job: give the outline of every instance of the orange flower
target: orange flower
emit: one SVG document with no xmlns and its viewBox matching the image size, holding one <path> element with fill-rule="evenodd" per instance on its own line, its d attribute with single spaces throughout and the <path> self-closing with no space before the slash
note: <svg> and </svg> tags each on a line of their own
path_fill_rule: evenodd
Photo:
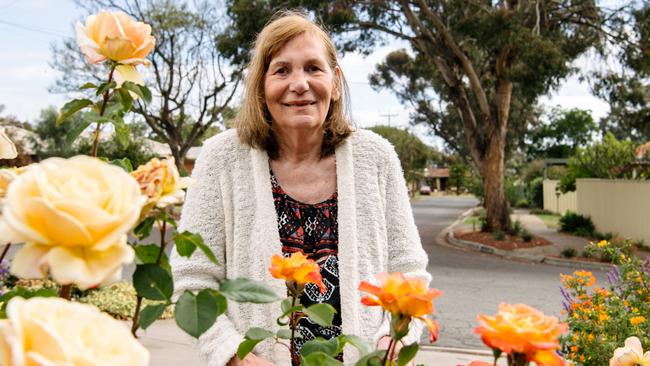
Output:
<svg viewBox="0 0 650 366">
<path fill-rule="evenodd" d="M 416 278 L 407 278 L 401 273 L 395 273 L 391 274 L 383 273 L 376 276 L 381 285 L 377 286 L 363 280 L 359 286 L 359 290 L 370 294 L 363 297 L 361 301 L 365 306 L 380 306 L 394 316 L 402 316 L 410 320 L 411 316 L 424 322 L 428 329 L 431 336 L 430 340 L 433 342 L 437 339 L 438 329 L 438 324 L 434 321 L 424 316 L 434 312 L 433 300 L 443 293 L 436 289 L 429 289 L 424 281 Z"/>
<path fill-rule="evenodd" d="M 593 276 L 592 272 L 588 271 L 575 271 L 574 274 L 578 278 L 584 280 L 579 283 L 583 284 L 584 283 L 587 287 L 591 287 L 596 281 L 595 277 Z"/>
<path fill-rule="evenodd" d="M 308 258 L 301 252 L 294 252 L 291 256 L 286 258 L 277 254 L 272 257 L 272 264 L 269 270 L 272 276 L 278 279 L 282 279 L 290 283 L 294 283 L 299 286 L 303 286 L 308 283 L 313 283 L 319 286 L 321 292 L 325 292 L 327 288 L 323 283 L 318 264 Z"/>
<path fill-rule="evenodd" d="M 542 366 L 564 366 L 564 361 L 554 351 L 559 348 L 558 336 L 567 331 L 567 324 L 559 322 L 558 318 L 545 315 L 532 307 L 522 304 L 513 305 L 502 303 L 496 316 L 478 315 L 480 326 L 474 330 L 481 335 L 483 342 L 491 348 L 498 349 L 509 354 L 514 353 L 522 353 L 526 355 L 527 361 L 533 361 Z"/>
<path fill-rule="evenodd" d="M 491 363 L 486 362 L 482 361 L 473 361 L 467 366 L 493 366 L 493 364 Z"/>
</svg>

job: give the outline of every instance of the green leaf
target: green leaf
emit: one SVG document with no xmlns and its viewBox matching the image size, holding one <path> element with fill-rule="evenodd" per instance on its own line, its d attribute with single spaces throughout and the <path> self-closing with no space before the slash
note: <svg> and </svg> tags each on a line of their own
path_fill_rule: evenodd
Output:
<svg viewBox="0 0 650 366">
<path fill-rule="evenodd" d="M 246 339 L 257 340 L 261 340 L 259 341 L 269 338 L 274 337 L 274 333 L 265 329 L 257 327 L 249 328 L 245 335 Z"/>
<path fill-rule="evenodd" d="M 121 88 L 125 89 L 134 93 L 140 97 L 147 104 L 151 103 L 152 97 L 150 90 L 147 87 L 139 85 L 129 81 L 125 81 L 122 85 Z"/>
<path fill-rule="evenodd" d="M 74 122 L 73 123 L 65 137 L 65 141 L 66 145 L 71 145 L 84 130 L 89 126 L 91 122 L 87 120 L 81 120 L 81 119 Z"/>
<path fill-rule="evenodd" d="M 217 300 L 210 289 L 203 289 L 196 296 L 187 290 L 180 296 L 175 306 L 175 319 L 178 326 L 193 337 L 197 338 L 211 327 L 215 322 L 219 312 Z"/>
<path fill-rule="evenodd" d="M 115 116 L 111 121 L 115 128 L 115 132 L 118 141 L 121 147 L 128 147 L 130 140 L 130 130 L 128 126 L 121 117 Z"/>
<path fill-rule="evenodd" d="M 133 104 L 133 99 L 131 95 L 127 90 L 121 88 L 117 90 L 117 95 L 122 106 L 124 112 L 128 112 L 131 108 Z"/>
<path fill-rule="evenodd" d="M 355 335 L 341 335 L 337 337 L 339 337 L 343 345 L 348 344 L 352 345 L 354 347 L 359 350 L 361 357 L 371 352 L 371 347 L 364 340 L 359 337 Z"/>
<path fill-rule="evenodd" d="M 167 271 L 157 264 L 144 264 L 140 265 L 137 265 L 133 277 L 133 284 L 138 294 L 139 295 L 147 299 L 154 300 L 170 300 L 173 292 L 173 283 L 171 275 Z"/>
<path fill-rule="evenodd" d="M 82 90 L 87 89 L 97 88 L 98 86 L 90 82 L 88 82 L 84 84 L 78 89 Z"/>
<path fill-rule="evenodd" d="M 383 358 L 387 350 L 379 350 L 368 354 L 360 359 L 355 363 L 355 366 L 380 366 Z"/>
<path fill-rule="evenodd" d="M 34 297 L 54 297 L 58 296 L 56 289 L 48 288 L 41 288 L 37 290 L 30 289 L 18 286 L 0 296 L 0 303 L 2 304 L 0 307 L 0 318 L 6 318 L 6 307 L 9 301 L 14 297 L 21 297 L 27 299 Z"/>
<path fill-rule="evenodd" d="M 290 339 L 291 337 L 291 329 L 282 328 L 284 329 L 279 329 L 276 334 L 277 337 L 281 339 Z"/>
<path fill-rule="evenodd" d="M 301 356 L 301 361 L 302 359 L 301 366 L 340 366 L 344 364 L 327 354 L 322 352 L 315 352 L 305 356 Z"/>
<path fill-rule="evenodd" d="M 111 164 L 119 167 L 126 171 L 128 173 L 132 172 L 133 171 L 133 167 L 131 162 L 128 158 L 124 157 L 125 158 L 111 160 L 110 162 Z"/>
<path fill-rule="evenodd" d="M 412 343 L 412 344 L 402 347 L 399 353 L 397 362 L 397 366 L 404 366 L 413 359 L 416 355 L 419 349 L 419 346 L 417 342 Z"/>
<path fill-rule="evenodd" d="M 93 101 L 86 99 L 76 99 L 67 103 L 62 107 L 59 115 L 56 121 L 56 125 L 58 126 L 71 116 L 82 109 L 87 107 L 93 104 Z"/>
<path fill-rule="evenodd" d="M 161 316 L 165 310 L 167 304 L 158 304 L 154 305 L 148 305 L 141 311 L 139 324 L 140 328 L 145 329 L 147 328 Z"/>
<path fill-rule="evenodd" d="M 332 357 L 336 357 L 340 352 L 339 343 L 339 339 L 336 337 L 329 340 L 325 340 L 321 338 L 317 338 L 304 343 L 302 347 L 300 352 L 302 356 L 306 357 L 312 353 L 318 352 L 326 354 Z"/>
<path fill-rule="evenodd" d="M 220 292 L 229 299 L 240 302 L 263 303 L 271 303 L 279 300 L 280 298 L 275 292 L 264 283 L 260 281 L 256 281 L 246 278 L 237 278 L 235 279 L 225 279 L 220 282 Z"/>
<path fill-rule="evenodd" d="M 183 232 L 174 234 L 173 241 L 178 245 L 179 241 L 188 241 L 192 244 L 199 248 L 206 256 L 209 260 L 218 265 L 219 264 L 214 254 L 208 246 L 204 242 L 202 238 L 199 234 L 189 232 L 188 230 Z M 190 245 L 189 243 L 185 243 L 185 245 Z"/>
<path fill-rule="evenodd" d="M 134 251 L 135 249 L 136 258 L 140 263 L 137 264 L 148 264 L 155 263 L 160 250 L 159 246 L 155 244 L 149 244 L 147 245 L 139 245 L 135 246 Z"/>
<path fill-rule="evenodd" d="M 186 239 L 184 235 L 180 234 L 174 234 L 173 239 L 176 245 L 176 249 L 179 255 L 185 257 L 189 257 L 193 254 L 197 247 L 192 240 Z"/>
<path fill-rule="evenodd" d="M 254 348 L 257 344 L 261 342 L 260 340 L 255 340 L 245 339 L 239 346 L 237 350 L 237 355 L 240 360 L 243 360 Z"/>
<path fill-rule="evenodd" d="M 303 311 L 309 318 L 311 320 L 320 325 L 324 327 L 328 327 L 332 325 L 333 318 L 336 313 L 334 307 L 329 304 L 320 303 L 322 304 L 315 304 L 303 309 Z"/>
<path fill-rule="evenodd" d="M 96 96 L 98 96 L 102 94 L 109 89 L 114 88 L 118 85 L 116 83 L 115 81 L 111 81 L 110 83 L 105 82 L 100 84 L 98 88 L 97 89 Z"/>
<path fill-rule="evenodd" d="M 226 312 L 228 304 L 227 303 L 227 299 L 221 294 L 215 291 L 213 294 L 215 296 L 215 300 L 217 304 L 217 316 L 218 316 Z"/>
<path fill-rule="evenodd" d="M 140 240 L 141 240 L 150 236 L 151 234 L 152 229 L 153 225 L 156 220 L 154 217 L 147 217 L 134 228 L 134 233 L 136 237 Z"/>
</svg>

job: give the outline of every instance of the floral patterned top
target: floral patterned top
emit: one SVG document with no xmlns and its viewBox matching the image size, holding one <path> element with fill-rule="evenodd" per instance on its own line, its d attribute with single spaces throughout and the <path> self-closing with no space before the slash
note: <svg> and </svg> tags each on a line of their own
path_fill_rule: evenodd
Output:
<svg viewBox="0 0 650 366">
<path fill-rule="evenodd" d="M 317 337 L 330 339 L 341 334 L 341 304 L 338 271 L 338 252 L 337 191 L 324 201 L 316 204 L 308 204 L 297 201 L 284 192 L 271 171 L 271 181 L 274 200 L 278 221 L 278 227 L 283 253 L 286 257 L 298 251 L 315 261 L 320 267 L 323 282 L 327 288 L 326 292 L 322 293 L 317 285 L 308 283 L 300 299 L 302 306 L 308 306 L 318 303 L 326 303 L 332 305 L 337 311 L 331 327 L 323 327 L 313 322 L 306 316 L 299 320 L 297 331 L 301 338 L 294 340 L 296 354 L 292 354 L 292 365 L 296 366 L 300 364 L 300 349 L 304 343 Z"/>
</svg>

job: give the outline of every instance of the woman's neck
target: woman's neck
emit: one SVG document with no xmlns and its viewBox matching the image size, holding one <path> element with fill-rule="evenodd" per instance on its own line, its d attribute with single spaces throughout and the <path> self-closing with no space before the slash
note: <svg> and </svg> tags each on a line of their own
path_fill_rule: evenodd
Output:
<svg viewBox="0 0 650 366">
<path fill-rule="evenodd" d="M 322 130 L 314 131 L 305 131 L 294 130 L 290 131 L 276 131 L 275 136 L 278 146 L 278 160 L 294 163 L 297 163 L 320 160 L 324 135 Z"/>
</svg>

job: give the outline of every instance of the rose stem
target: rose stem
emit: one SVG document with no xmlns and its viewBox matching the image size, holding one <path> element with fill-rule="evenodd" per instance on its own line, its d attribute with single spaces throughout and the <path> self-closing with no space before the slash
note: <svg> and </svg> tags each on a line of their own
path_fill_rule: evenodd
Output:
<svg viewBox="0 0 650 366">
<path fill-rule="evenodd" d="M 96 128 L 93 145 L 91 153 L 91 156 L 97 157 L 98 148 L 99 142 L 99 136 L 101 123 L 98 120 Z M 110 88 L 106 88 L 106 90 L 104 91 L 102 104 L 99 115 L 101 117 L 104 115 L 105 109 L 107 105 L 110 94 L 109 92 Z M 108 79 L 107 83 L 110 84 L 113 79 L 113 75 L 116 65 L 115 63 L 110 70 Z"/>
<path fill-rule="evenodd" d="M 134 315 L 133 320 L 131 331 L 134 337 L 138 338 L 137 337 L 136 333 L 139 326 L 140 315 L 140 311 L 142 306 L 142 297 L 138 295 L 137 298 L 136 307 Z M 160 244 L 161 247 L 156 261 L 157 265 L 161 265 L 162 259 L 166 244 L 165 236 L 166 232 L 166 217 L 162 220 L 162 225 L 160 228 L 161 237 Z"/>
<path fill-rule="evenodd" d="M 387 349 L 382 361 L 381 364 L 383 366 L 387 365 L 387 363 L 389 359 L 389 353 L 393 347 L 394 339 L 391 337 L 389 344 L 388 349 Z"/>
<path fill-rule="evenodd" d="M 294 341 L 296 324 L 295 323 L 295 312 L 292 312 L 290 315 L 291 336 L 290 339 L 290 353 L 292 358 L 295 350 L 295 343 Z M 294 308 L 295 306 L 297 296 L 294 294 L 292 294 L 292 303 L 291 308 Z"/>
<path fill-rule="evenodd" d="M 395 350 L 399 341 L 395 341 L 392 346 L 392 349 L 390 349 L 390 354 L 389 358 L 390 360 L 394 360 L 394 356 Z"/>
<path fill-rule="evenodd" d="M 11 243 L 7 243 L 1 255 L 0 256 L 0 263 L 2 263 L 11 245 Z"/>
</svg>

